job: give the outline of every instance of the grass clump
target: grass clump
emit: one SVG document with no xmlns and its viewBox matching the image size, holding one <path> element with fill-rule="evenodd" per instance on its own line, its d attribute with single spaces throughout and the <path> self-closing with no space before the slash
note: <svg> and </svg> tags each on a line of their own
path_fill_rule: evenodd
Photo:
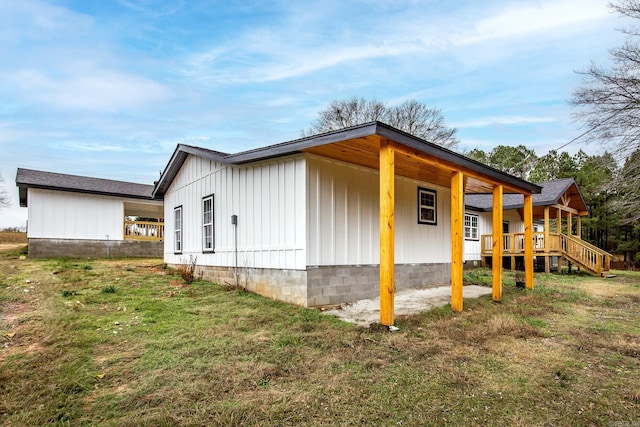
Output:
<svg viewBox="0 0 640 427">
<path fill-rule="evenodd" d="M 109 285 L 101 289 L 101 293 L 108 294 L 115 294 L 118 290 L 118 288 L 114 285 Z"/>
<path fill-rule="evenodd" d="M 74 290 L 70 290 L 64 289 L 60 292 L 62 296 L 62 297 L 66 298 L 70 297 L 78 295 L 76 294 L 78 293 Z"/>
</svg>

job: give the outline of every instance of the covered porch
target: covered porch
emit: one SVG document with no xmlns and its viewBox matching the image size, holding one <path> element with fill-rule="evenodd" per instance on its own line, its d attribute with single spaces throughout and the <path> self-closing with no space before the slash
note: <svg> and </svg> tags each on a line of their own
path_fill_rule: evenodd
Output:
<svg viewBox="0 0 640 427">
<path fill-rule="evenodd" d="M 123 227 L 123 240 L 130 240 L 160 242 L 164 241 L 164 209 L 162 201 L 123 201 L 124 214 Z"/>
<path fill-rule="evenodd" d="M 463 281 L 464 205 L 465 194 L 489 194 L 492 198 L 492 216 L 494 224 L 501 224 L 494 227 L 493 242 L 503 242 L 502 230 L 503 212 L 503 194 L 517 194 L 524 198 L 523 212 L 525 225 L 523 244 L 527 289 L 534 289 L 533 243 L 533 211 L 532 194 L 540 192 L 540 187 L 491 168 L 461 155 L 406 134 L 381 123 L 372 123 L 317 137 L 313 140 L 306 141 L 302 140 L 300 144 L 307 142 L 308 146 L 300 147 L 302 151 L 374 169 L 379 170 L 380 272 L 380 322 L 388 327 L 394 325 L 395 263 L 395 177 L 400 176 L 414 179 L 450 189 L 449 209 L 450 213 L 451 263 L 451 306 L 454 311 L 461 311 L 463 307 Z M 492 297 L 494 301 L 502 301 L 502 267 L 496 263 L 492 272 Z M 491 245 L 493 257 L 502 258 L 503 245 Z"/>
<path fill-rule="evenodd" d="M 535 257 L 543 257 L 545 273 L 551 271 L 551 257 L 561 257 L 574 264 L 598 276 L 606 276 L 610 270 L 611 254 L 581 239 L 581 217 L 588 215 L 587 207 L 575 182 L 571 179 L 548 185 L 543 184 L 543 191 L 534 203 L 533 214 L 533 219 L 543 227 L 543 232 L 532 232 L 531 241 Z M 529 238 L 523 233 L 505 233 L 502 237 L 502 250 L 504 258 L 510 259 L 511 270 L 516 270 L 516 259 L 523 256 Z M 487 259 L 493 256 L 494 235 L 486 234 L 481 236 L 481 248 L 483 265 L 487 265 Z M 518 207 L 518 212 L 523 216 L 522 208 Z"/>
</svg>

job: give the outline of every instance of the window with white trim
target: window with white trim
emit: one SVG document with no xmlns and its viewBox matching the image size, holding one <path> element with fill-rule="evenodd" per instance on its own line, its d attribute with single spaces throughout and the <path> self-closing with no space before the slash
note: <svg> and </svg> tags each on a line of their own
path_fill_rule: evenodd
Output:
<svg viewBox="0 0 640 427">
<path fill-rule="evenodd" d="M 174 253 L 181 253 L 183 248 L 182 231 L 182 219 L 183 215 L 182 206 L 177 206 L 179 207 L 174 208 Z"/>
<path fill-rule="evenodd" d="M 479 240 L 478 229 L 478 215 L 465 213 L 464 218 L 464 235 L 466 240 Z"/>
<path fill-rule="evenodd" d="M 418 224 L 426 224 L 437 225 L 437 195 L 436 191 L 418 187 Z"/>
<path fill-rule="evenodd" d="M 213 212 L 214 200 L 213 195 L 202 198 L 202 204 L 203 244 L 203 252 L 214 252 L 214 230 L 213 226 L 214 218 Z"/>
</svg>

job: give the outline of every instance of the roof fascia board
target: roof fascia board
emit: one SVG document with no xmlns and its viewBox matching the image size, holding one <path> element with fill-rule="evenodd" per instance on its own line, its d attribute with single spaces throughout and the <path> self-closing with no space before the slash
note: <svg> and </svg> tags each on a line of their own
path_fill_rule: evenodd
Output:
<svg viewBox="0 0 640 427">
<path fill-rule="evenodd" d="M 586 209 L 586 215 L 580 215 L 583 216 L 587 216 L 590 214 L 589 211 L 588 206 L 583 196 L 579 186 L 578 187 L 577 183 L 572 177 L 572 184 L 570 185 L 575 185 L 576 188 L 579 196 L 581 200 L 583 205 Z M 569 187 L 567 189 L 571 187 L 569 185 Z"/>
<path fill-rule="evenodd" d="M 164 170 L 160 178 L 155 185 L 152 194 L 154 198 L 164 194 L 175 177 L 186 160 L 189 154 L 201 157 L 218 162 L 226 163 L 225 158 L 212 152 L 195 147 L 183 144 L 178 144 Z"/>
<path fill-rule="evenodd" d="M 153 198 L 139 195 L 134 195 L 128 194 L 93 190 L 89 190 L 56 186 L 33 184 L 17 183 L 21 192 L 23 188 L 27 191 L 30 188 L 74 193 L 88 194 L 132 199 L 149 201 L 158 200 Z M 26 208 L 26 197 L 25 199 L 25 206 Z"/>
<path fill-rule="evenodd" d="M 450 163 L 461 166 L 479 174 L 483 174 L 498 181 L 503 181 L 512 186 L 523 188 L 534 193 L 540 193 L 542 188 L 537 185 L 510 175 L 457 153 L 452 151 L 398 130 L 382 123 L 378 123 L 378 133 L 379 135 L 429 155 L 440 158 Z"/>
<path fill-rule="evenodd" d="M 284 143 L 226 156 L 225 159 L 228 163 L 239 164 L 281 156 L 290 154 L 294 154 L 302 150 L 314 147 L 343 141 L 351 139 L 369 136 L 376 134 L 377 122 L 373 122 L 344 130 L 335 131 L 315 136 L 308 137 Z"/>
</svg>

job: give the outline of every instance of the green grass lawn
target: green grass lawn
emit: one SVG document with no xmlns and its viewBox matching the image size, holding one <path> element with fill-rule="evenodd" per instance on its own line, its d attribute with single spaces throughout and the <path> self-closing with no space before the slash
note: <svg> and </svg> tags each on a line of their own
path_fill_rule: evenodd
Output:
<svg viewBox="0 0 640 427">
<path fill-rule="evenodd" d="M 202 281 L 179 287 L 180 278 L 155 260 L 17 260 L 17 253 L 0 256 L 0 330 L 4 346 L 0 352 L 0 423 L 7 425 L 79 424 L 116 425 L 389 425 L 490 425 L 495 426 L 576 425 L 640 426 L 640 274 L 618 272 L 617 279 L 537 274 L 535 292 L 514 289 L 512 273 L 505 273 L 504 302 L 494 304 L 489 297 L 465 301 L 465 311 L 456 314 L 446 307 L 396 319 L 400 332 L 391 333 L 376 325 L 364 329 L 326 316 L 315 310 L 296 307 Z M 480 269 L 466 275 L 469 282 L 486 282 L 490 272 Z"/>
</svg>

